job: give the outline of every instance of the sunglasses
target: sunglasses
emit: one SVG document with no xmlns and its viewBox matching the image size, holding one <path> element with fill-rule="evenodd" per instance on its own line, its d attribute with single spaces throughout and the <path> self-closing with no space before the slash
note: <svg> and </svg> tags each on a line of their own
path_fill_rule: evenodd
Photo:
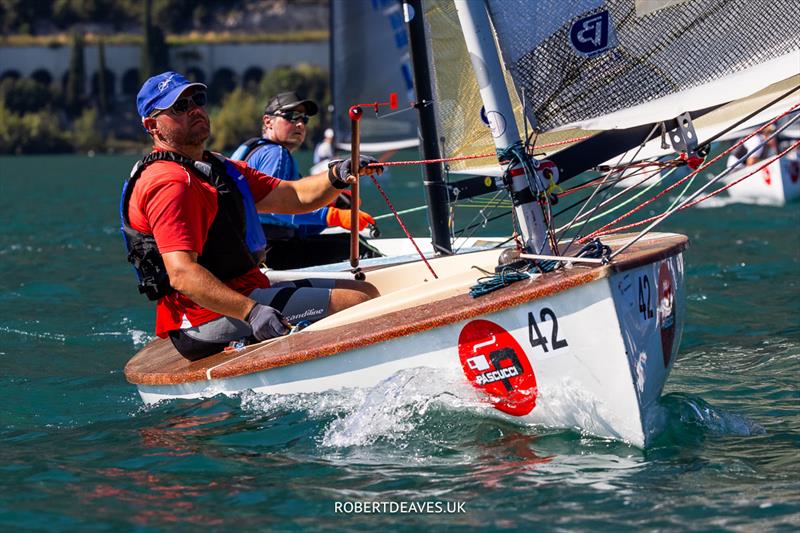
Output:
<svg viewBox="0 0 800 533">
<path fill-rule="evenodd" d="M 170 108 L 174 115 L 180 115 L 187 112 L 191 107 L 192 103 L 197 107 L 205 107 L 207 100 L 207 92 L 197 92 L 192 95 L 187 97 L 182 97 L 176 100 Z M 157 112 L 152 115 L 154 117 L 167 110 L 167 109 L 157 111 Z"/>
<path fill-rule="evenodd" d="M 307 124 L 310 118 L 308 114 L 294 111 L 290 112 L 278 112 L 274 113 L 274 115 L 282 118 L 292 123 L 294 123 L 299 120 L 304 124 Z"/>
</svg>

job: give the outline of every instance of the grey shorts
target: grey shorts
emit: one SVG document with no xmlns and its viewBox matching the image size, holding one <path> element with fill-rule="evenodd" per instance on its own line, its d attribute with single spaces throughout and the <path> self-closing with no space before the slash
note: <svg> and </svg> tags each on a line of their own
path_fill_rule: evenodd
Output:
<svg viewBox="0 0 800 533">
<path fill-rule="evenodd" d="M 328 315 L 332 289 L 335 285 L 335 279 L 305 279 L 301 280 L 279 282 L 266 289 L 255 289 L 248 296 L 264 305 L 272 307 L 282 312 L 289 322 L 294 325 L 303 320 L 316 321 Z M 247 322 L 230 317 L 224 316 L 197 326 L 171 331 L 169 336 L 177 350 L 186 358 L 194 360 L 222 351 L 230 342 L 241 340 L 248 344 L 251 340 L 252 330 Z"/>
</svg>

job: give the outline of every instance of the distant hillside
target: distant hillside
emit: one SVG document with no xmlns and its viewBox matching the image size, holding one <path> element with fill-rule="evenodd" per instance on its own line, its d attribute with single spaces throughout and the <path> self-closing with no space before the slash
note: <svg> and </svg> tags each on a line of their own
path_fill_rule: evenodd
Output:
<svg viewBox="0 0 800 533">
<path fill-rule="evenodd" d="M 329 0 L 152 0 L 153 19 L 167 34 L 180 34 L 196 32 L 257 33 L 290 33 L 294 31 L 327 30 Z M 35 35 L 39 36 L 63 33 L 79 25 L 88 33 L 107 35 L 121 32 L 136 33 L 140 31 L 144 2 L 140 0 L 97 0 L 90 2 L 78 0 L 3 0 L 0 4 L 0 33 L 6 37 L 14 35 Z"/>
</svg>

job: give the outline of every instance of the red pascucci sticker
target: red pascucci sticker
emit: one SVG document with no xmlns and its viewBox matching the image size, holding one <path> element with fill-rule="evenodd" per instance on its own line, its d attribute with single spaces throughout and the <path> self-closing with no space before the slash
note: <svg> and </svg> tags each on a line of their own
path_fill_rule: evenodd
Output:
<svg viewBox="0 0 800 533">
<path fill-rule="evenodd" d="M 537 383 L 533 370 L 525 353 L 510 333 L 495 323 L 484 320 L 475 320 L 465 325 L 459 336 L 459 356 L 466 377 L 475 387 L 484 391 L 498 410 L 517 416 L 525 415 L 531 412 L 535 406 L 537 394 Z"/>
<path fill-rule="evenodd" d="M 675 334 L 675 323 L 674 288 L 673 277 L 666 261 L 661 264 L 659 271 L 658 292 L 659 297 L 658 310 L 658 320 L 660 332 L 663 360 L 665 368 L 669 365 Z"/>
</svg>

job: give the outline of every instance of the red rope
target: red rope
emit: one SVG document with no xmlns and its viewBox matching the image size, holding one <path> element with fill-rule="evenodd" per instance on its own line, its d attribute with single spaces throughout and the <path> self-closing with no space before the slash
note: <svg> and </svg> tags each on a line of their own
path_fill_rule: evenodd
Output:
<svg viewBox="0 0 800 533">
<path fill-rule="evenodd" d="M 369 175 L 378 190 L 383 197 L 407 237 L 412 243 L 417 252 L 434 277 L 434 278 L 438 279 L 438 277 L 411 235 L 409 231 L 403 222 L 399 214 L 394 207 L 388 196 L 384 191 L 375 177 L 371 173 Z"/>
<path fill-rule="evenodd" d="M 562 197 L 586 188 L 597 186 L 597 181 L 603 177 L 599 176 L 585 183 L 566 190 L 558 195 Z M 647 167 L 645 166 L 640 166 L 628 175 L 623 177 L 619 177 L 609 181 L 609 184 L 613 184 L 618 183 L 624 180 L 632 180 L 633 178 L 640 177 Z M 659 166 L 655 171 L 639 182 L 635 185 L 639 185 L 660 171 L 662 167 Z M 619 170 L 614 170 L 614 172 L 619 172 Z"/>
<path fill-rule="evenodd" d="M 671 190 L 675 188 L 705 169 L 733 150 L 783 117 L 795 110 L 800 104 L 797 104 L 790 109 L 766 123 L 718 155 L 683 178 L 676 182 L 648 200 L 584 237 L 577 240 L 577 242 L 582 244 L 601 234 L 607 234 L 619 231 L 624 228 L 619 228 L 613 231 L 606 231 L 617 223 L 635 213 L 664 195 Z"/>
<path fill-rule="evenodd" d="M 788 148 L 763 164 L 763 165 L 744 176 L 716 190 L 681 207 L 674 211 L 675 212 L 688 208 L 717 195 L 762 170 L 786 154 L 800 145 L 800 140 L 794 143 Z M 598 234 L 598 236 L 611 234 L 629 229 L 646 224 L 663 218 L 668 215 L 666 213 L 654 216 L 647 219 L 609 230 Z"/>
<path fill-rule="evenodd" d="M 690 203 L 680 208 L 683 209 L 693 206 L 700 202 L 705 200 L 737 184 L 747 178 L 760 171 L 785 155 L 792 150 L 799 146 L 800 146 L 800 140 L 794 142 L 791 146 L 779 154 L 757 169 L 742 177 L 728 184 L 713 192 Z"/>
</svg>

